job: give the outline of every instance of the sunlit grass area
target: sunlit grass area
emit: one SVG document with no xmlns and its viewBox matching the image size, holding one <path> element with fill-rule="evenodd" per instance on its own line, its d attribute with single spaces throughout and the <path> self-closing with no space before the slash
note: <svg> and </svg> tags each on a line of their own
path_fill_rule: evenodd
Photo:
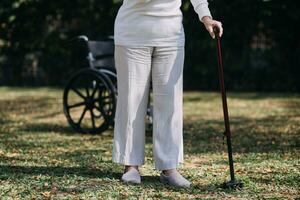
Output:
<svg viewBox="0 0 300 200">
<path fill-rule="evenodd" d="M 123 170 L 122 166 L 112 163 L 111 158 L 113 133 L 111 129 L 100 135 L 91 135 L 75 133 L 69 126 L 63 114 L 62 101 L 62 89 L 44 88 L 11 88 L 1 87 L 0 93 L 0 199 L 43 199 L 194 199 L 262 199 L 266 198 L 277 199 L 294 199 L 300 196 L 300 96 L 295 94 L 255 93 L 228 93 L 229 112 L 231 123 L 236 175 L 238 179 L 243 181 L 245 186 L 243 190 L 232 191 L 223 189 L 218 186 L 229 178 L 229 171 L 226 146 L 223 139 L 224 126 L 220 95 L 213 92 L 184 92 L 184 142 L 185 162 L 178 170 L 194 184 L 190 189 L 180 189 L 166 186 L 159 182 L 159 172 L 154 170 L 154 165 L 152 157 L 152 140 L 151 133 L 147 133 L 146 156 L 146 164 L 141 168 L 142 178 L 142 184 L 137 186 L 123 184 L 119 179 Z"/>
</svg>

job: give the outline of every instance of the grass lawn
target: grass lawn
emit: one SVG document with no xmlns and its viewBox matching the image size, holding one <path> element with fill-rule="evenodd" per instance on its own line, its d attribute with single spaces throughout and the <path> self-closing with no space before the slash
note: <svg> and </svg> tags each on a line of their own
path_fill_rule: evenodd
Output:
<svg viewBox="0 0 300 200">
<path fill-rule="evenodd" d="M 111 129 L 101 135 L 83 135 L 74 132 L 68 125 L 62 111 L 62 90 L 47 88 L 11 88 L 1 87 L 0 93 L 0 199 L 270 199 L 295 199 L 300 197 L 300 96 L 295 94 L 229 93 L 228 97 L 229 111 L 233 136 L 233 145 L 236 174 L 237 178 L 244 182 L 245 188 L 240 191 L 233 191 L 221 189 L 219 185 L 229 178 L 226 147 L 223 143 L 222 133 L 224 128 L 220 95 L 212 92 L 184 92 L 184 142 L 185 162 L 179 169 L 194 185 L 188 189 L 180 189 L 167 186 L 160 183 L 158 178 L 159 172 L 155 171 L 152 156 L 152 140 L 151 133 L 147 133 L 146 152 L 146 164 L 141 168 L 142 178 L 142 184 L 137 186 L 127 185 L 119 181 L 122 171 L 122 166 L 112 163 L 111 156 L 113 133 Z"/>
</svg>

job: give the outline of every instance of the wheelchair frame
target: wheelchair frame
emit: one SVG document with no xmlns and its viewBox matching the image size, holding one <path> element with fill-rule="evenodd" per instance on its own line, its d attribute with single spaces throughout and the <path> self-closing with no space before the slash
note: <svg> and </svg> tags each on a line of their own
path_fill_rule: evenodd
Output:
<svg viewBox="0 0 300 200">
<path fill-rule="evenodd" d="M 113 37 L 110 37 L 104 40 L 96 41 L 90 40 L 86 35 L 81 35 L 76 38 L 76 41 L 84 44 L 86 54 L 85 58 L 87 62 L 86 66 L 72 74 L 65 87 L 63 95 L 63 110 L 69 124 L 76 132 L 94 134 L 100 134 L 109 128 L 114 126 L 114 120 L 117 102 L 117 73 L 114 64 L 114 44 Z M 150 94 L 147 109 L 146 117 L 147 123 L 146 129 L 148 130 L 152 129 L 152 125 L 153 107 L 150 102 Z M 89 112 L 89 117 L 87 114 Z"/>
</svg>

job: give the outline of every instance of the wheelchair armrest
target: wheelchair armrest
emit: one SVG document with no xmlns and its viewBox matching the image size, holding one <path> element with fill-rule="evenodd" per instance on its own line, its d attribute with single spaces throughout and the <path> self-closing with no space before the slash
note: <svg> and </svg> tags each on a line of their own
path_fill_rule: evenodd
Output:
<svg viewBox="0 0 300 200">
<path fill-rule="evenodd" d="M 70 42 L 77 41 L 82 41 L 87 43 L 89 40 L 89 38 L 85 35 L 81 35 L 74 37 L 69 40 Z"/>
<path fill-rule="evenodd" d="M 80 35 L 76 37 L 78 40 L 82 40 L 86 42 L 90 41 L 89 40 L 89 38 L 85 35 Z"/>
</svg>

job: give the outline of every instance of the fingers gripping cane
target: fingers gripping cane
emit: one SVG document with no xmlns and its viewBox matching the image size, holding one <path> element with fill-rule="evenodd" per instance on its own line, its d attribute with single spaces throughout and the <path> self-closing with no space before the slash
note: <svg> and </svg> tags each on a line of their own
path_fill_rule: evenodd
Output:
<svg viewBox="0 0 300 200">
<path fill-rule="evenodd" d="M 220 31 L 218 27 L 214 27 L 214 29 L 213 30 L 217 39 L 217 46 L 218 64 L 218 68 L 219 78 L 220 88 L 222 96 L 223 113 L 224 117 L 225 129 L 224 135 L 226 136 L 227 143 L 228 155 L 230 171 L 230 181 L 223 183 L 223 187 L 233 189 L 237 188 L 241 188 L 243 187 L 243 183 L 236 181 L 234 173 L 234 169 L 232 152 L 231 135 L 229 120 L 226 92 L 225 89 L 224 76 L 221 47 L 221 40 L 219 36 Z"/>
</svg>

